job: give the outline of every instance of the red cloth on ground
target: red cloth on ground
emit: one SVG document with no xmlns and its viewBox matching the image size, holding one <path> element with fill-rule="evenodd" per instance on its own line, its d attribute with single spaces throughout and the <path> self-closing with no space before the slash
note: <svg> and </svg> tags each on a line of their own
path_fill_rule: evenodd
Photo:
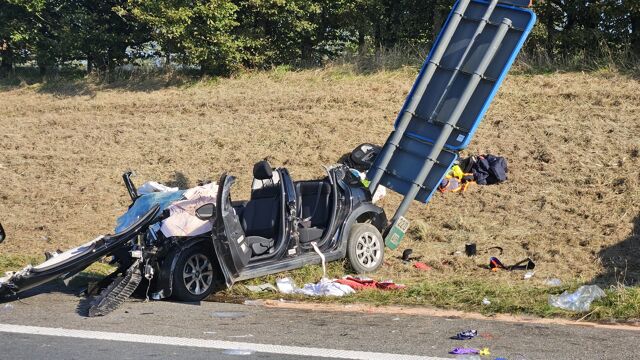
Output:
<svg viewBox="0 0 640 360">
<path fill-rule="evenodd" d="M 426 271 L 431 270 L 433 269 L 428 265 L 422 262 L 416 262 L 412 265 L 417 269 Z"/>
<path fill-rule="evenodd" d="M 350 276 L 346 276 L 346 277 L 336 280 L 337 283 L 343 284 L 349 286 L 355 290 L 370 289 L 393 290 L 403 289 L 406 287 L 405 285 L 397 284 L 391 281 L 386 281 L 378 282 L 374 280 L 370 279 L 363 279 L 355 277 Z"/>
</svg>

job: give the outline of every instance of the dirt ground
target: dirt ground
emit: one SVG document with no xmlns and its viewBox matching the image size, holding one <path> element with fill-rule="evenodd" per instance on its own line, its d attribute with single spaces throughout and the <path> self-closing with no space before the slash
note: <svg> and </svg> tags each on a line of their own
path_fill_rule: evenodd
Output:
<svg viewBox="0 0 640 360">
<path fill-rule="evenodd" d="M 287 166 L 295 180 L 322 176 L 322 164 L 331 164 L 361 142 L 383 143 L 415 77 L 415 68 L 360 76 L 342 67 L 320 70 L 262 73 L 186 86 L 164 86 L 159 82 L 122 86 L 98 87 L 81 82 L 1 88 L 0 105 L 0 219 L 9 236 L 0 247 L 1 254 L 42 254 L 44 250 L 63 249 L 85 242 L 97 235 L 113 231 L 115 220 L 130 204 L 120 177 L 125 169 L 136 171 L 135 183 L 151 180 L 191 187 L 200 179 L 216 180 L 224 170 L 239 176 L 236 197 L 247 196 L 253 163 L 266 157 L 275 166 Z M 424 274 L 400 263 L 397 252 L 387 252 L 387 263 L 381 275 L 416 282 L 422 277 L 446 277 L 452 274 L 522 281 L 522 274 L 496 274 L 477 268 L 497 253 L 485 250 L 494 245 L 505 249 L 500 259 L 507 265 L 530 255 L 537 262 L 535 282 L 554 276 L 566 280 L 638 283 L 640 273 L 640 81 L 616 72 L 509 75 L 465 154 L 493 153 L 509 160 L 509 181 L 497 186 L 472 186 L 465 194 L 437 194 L 427 206 L 415 202 L 407 217 L 413 222 L 410 234 L 400 250 L 409 247 L 435 270 Z M 481 255 L 470 259 L 459 253 L 467 242 L 476 242 Z M 392 195 L 381 201 L 391 215 L 399 198 Z"/>
</svg>

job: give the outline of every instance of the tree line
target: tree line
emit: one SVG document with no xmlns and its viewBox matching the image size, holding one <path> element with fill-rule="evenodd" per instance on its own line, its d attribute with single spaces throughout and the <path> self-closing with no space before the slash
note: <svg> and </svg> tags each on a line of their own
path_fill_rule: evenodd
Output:
<svg viewBox="0 0 640 360">
<path fill-rule="evenodd" d="M 318 64 L 347 52 L 365 55 L 379 50 L 402 46 L 428 48 L 435 37 L 455 1 L 449 0 L 42 0 L 0 0 L 0 72 L 5 74 L 21 64 L 35 65 L 44 74 L 64 64 L 81 61 L 89 72 L 106 73 L 123 64 L 134 64 L 148 58 L 163 59 L 164 64 L 194 68 L 205 74 L 226 75 L 243 68 L 266 68 L 283 64 L 297 66 Z M 539 19 L 525 50 L 543 52 L 549 59 L 574 52 L 591 53 L 601 46 L 618 51 L 627 50 L 640 55 L 640 0 L 535 0 L 533 7 Z"/>
</svg>

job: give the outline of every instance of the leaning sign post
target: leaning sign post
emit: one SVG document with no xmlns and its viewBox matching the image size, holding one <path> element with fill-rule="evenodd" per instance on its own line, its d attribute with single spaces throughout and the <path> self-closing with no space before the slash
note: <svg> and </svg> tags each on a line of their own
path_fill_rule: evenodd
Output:
<svg viewBox="0 0 640 360">
<path fill-rule="evenodd" d="M 382 185 L 405 196 L 392 218 L 385 240 L 386 246 L 396 249 L 408 227 L 408 221 L 403 217 L 413 200 L 427 203 L 446 174 L 458 157 L 458 151 L 466 148 L 501 84 L 535 23 L 536 16 L 528 7 L 530 2 L 521 0 L 459 0 L 454 6 L 419 74 L 396 120 L 394 130 L 390 135 L 368 173 L 370 191 L 374 193 L 378 186 Z"/>
</svg>

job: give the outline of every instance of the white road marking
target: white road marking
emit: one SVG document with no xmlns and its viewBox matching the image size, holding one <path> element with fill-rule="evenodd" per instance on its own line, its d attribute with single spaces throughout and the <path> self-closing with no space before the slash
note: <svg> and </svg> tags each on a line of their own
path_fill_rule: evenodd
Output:
<svg viewBox="0 0 640 360">
<path fill-rule="evenodd" d="M 123 333 L 81 330 L 4 324 L 0 324 L 0 332 L 9 333 L 64 337 L 99 340 L 116 341 L 150 344 L 193 347 L 226 350 L 230 349 L 247 350 L 255 352 L 310 357 L 319 357 L 356 360 L 447 360 L 443 358 L 429 357 L 423 356 L 395 354 L 332 349 L 263 344 L 189 338 Z"/>
</svg>

